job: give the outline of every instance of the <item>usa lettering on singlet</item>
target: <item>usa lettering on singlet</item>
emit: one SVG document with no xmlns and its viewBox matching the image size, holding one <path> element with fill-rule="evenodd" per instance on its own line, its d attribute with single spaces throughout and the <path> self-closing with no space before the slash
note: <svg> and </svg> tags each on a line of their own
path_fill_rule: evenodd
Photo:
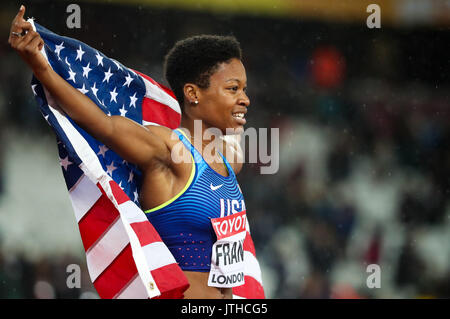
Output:
<svg viewBox="0 0 450 319">
<path fill-rule="evenodd" d="M 245 283 L 244 278 L 244 249 L 243 245 L 246 234 L 246 226 L 247 222 L 246 215 L 246 211 L 242 211 L 228 216 L 211 219 L 211 223 L 215 233 L 216 233 L 217 239 L 212 248 L 211 266 L 208 281 L 209 286 L 224 288 L 229 288 L 239 286 Z"/>
</svg>

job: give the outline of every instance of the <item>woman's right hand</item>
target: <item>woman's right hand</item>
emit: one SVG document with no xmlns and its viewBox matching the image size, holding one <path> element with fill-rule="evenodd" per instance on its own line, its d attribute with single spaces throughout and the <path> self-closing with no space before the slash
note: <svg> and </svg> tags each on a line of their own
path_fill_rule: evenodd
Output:
<svg viewBox="0 0 450 319">
<path fill-rule="evenodd" d="M 25 7 L 22 5 L 20 8 L 18 13 L 12 22 L 8 42 L 14 50 L 16 50 L 21 57 L 31 68 L 35 74 L 44 71 L 49 67 L 48 63 L 44 57 L 40 52 L 44 44 L 44 42 L 38 33 L 32 29 L 32 25 L 24 20 Z"/>
</svg>

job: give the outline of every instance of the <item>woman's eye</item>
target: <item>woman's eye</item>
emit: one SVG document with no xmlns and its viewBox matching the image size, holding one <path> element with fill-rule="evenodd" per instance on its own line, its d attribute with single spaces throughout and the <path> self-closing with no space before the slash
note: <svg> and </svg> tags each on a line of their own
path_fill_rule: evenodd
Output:
<svg viewBox="0 0 450 319">
<path fill-rule="evenodd" d="M 239 90 L 238 89 L 238 87 L 236 86 L 232 87 L 231 87 L 228 89 L 235 91 Z"/>
</svg>

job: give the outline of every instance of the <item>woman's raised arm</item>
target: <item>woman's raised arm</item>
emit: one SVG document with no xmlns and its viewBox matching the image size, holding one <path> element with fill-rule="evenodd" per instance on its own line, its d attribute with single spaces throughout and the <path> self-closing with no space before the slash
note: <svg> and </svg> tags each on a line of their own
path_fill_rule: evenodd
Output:
<svg viewBox="0 0 450 319">
<path fill-rule="evenodd" d="M 145 127 L 129 119 L 119 116 L 108 116 L 91 100 L 68 83 L 54 71 L 40 52 L 43 46 L 44 42 L 38 33 L 33 30 L 31 24 L 22 19 L 26 9 L 22 6 L 12 23 L 10 35 L 8 41 L 12 47 L 30 67 L 36 77 L 45 87 L 55 99 L 64 112 L 74 120 L 84 130 L 116 152 L 124 159 L 141 167 L 147 165 L 151 160 L 159 157 L 163 160 L 167 160 L 169 151 L 165 143 L 157 136 L 153 134 Z"/>
</svg>

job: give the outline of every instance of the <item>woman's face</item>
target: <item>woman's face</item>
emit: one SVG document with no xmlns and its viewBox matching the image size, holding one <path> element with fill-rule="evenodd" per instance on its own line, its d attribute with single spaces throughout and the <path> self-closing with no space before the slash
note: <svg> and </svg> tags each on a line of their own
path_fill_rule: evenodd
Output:
<svg viewBox="0 0 450 319">
<path fill-rule="evenodd" d="M 228 63 L 221 63 L 215 73 L 210 76 L 210 84 L 208 88 L 204 89 L 199 89 L 197 98 L 199 102 L 196 112 L 196 118 L 203 120 L 203 128 L 213 127 L 218 128 L 225 136 L 227 127 L 233 129 L 236 135 L 242 133 L 246 122 L 245 117 L 250 101 L 246 93 L 247 80 L 245 68 L 239 59 L 233 59 Z"/>
</svg>

